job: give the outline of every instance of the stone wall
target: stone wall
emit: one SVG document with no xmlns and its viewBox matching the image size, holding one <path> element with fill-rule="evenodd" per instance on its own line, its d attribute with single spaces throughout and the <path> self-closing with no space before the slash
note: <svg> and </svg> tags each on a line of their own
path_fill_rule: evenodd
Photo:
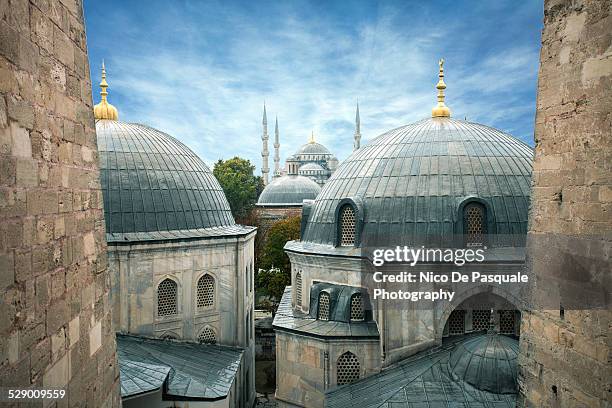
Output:
<svg viewBox="0 0 612 408">
<path fill-rule="evenodd" d="M 612 252 L 610 233 L 612 229 L 612 114 L 612 2 L 608 0 L 547 0 L 545 4 L 545 26 L 543 31 L 535 132 L 536 150 L 528 251 L 528 266 L 536 277 L 534 299 L 546 299 L 544 304 L 524 313 L 521 330 L 521 351 L 519 362 L 520 406 L 547 407 L 608 407 L 611 400 L 610 335 L 611 312 L 604 293 L 610 291 L 609 257 Z M 567 290 L 573 281 L 580 290 Z"/>
<path fill-rule="evenodd" d="M 0 387 L 53 387 L 66 389 L 65 406 L 78 404 L 109 407 L 119 406 L 118 370 L 108 297 L 109 285 L 101 194 L 83 11 L 81 0 L 2 0 L 0 4 Z"/>
</svg>

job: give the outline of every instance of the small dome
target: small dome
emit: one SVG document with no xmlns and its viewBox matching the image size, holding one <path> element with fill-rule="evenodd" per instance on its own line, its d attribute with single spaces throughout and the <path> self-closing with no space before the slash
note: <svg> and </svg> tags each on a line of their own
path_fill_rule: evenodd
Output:
<svg viewBox="0 0 612 408">
<path fill-rule="evenodd" d="M 519 342 L 512 338 L 497 334 L 486 334 L 461 342 L 451 353 L 448 366 L 455 377 L 466 382 L 480 390 L 498 394 L 517 393 L 517 359 Z"/>
<path fill-rule="evenodd" d="M 299 167 L 298 171 L 315 171 L 324 172 L 325 170 L 322 166 L 316 163 L 311 162 L 305 164 L 300 167 Z"/>
<path fill-rule="evenodd" d="M 310 200 L 315 198 L 321 189 L 317 183 L 306 177 L 295 175 L 287 175 L 275 179 L 265 187 L 259 198 L 257 205 L 264 206 L 302 205 L 303 200 Z"/>
<path fill-rule="evenodd" d="M 101 187 L 103 192 L 106 229 L 108 234 L 186 230 L 192 230 L 235 225 L 229 204 L 219 183 L 205 163 L 185 145 L 170 135 L 144 125 L 110 120 L 96 120 L 96 127 L 98 147 L 100 157 Z"/>
<path fill-rule="evenodd" d="M 323 145 L 316 142 L 312 141 L 302 146 L 298 151 L 296 155 L 330 155 L 331 157 L 331 152 Z"/>
<path fill-rule="evenodd" d="M 400 242 L 412 245 L 449 245 L 458 224 L 463 218 L 459 211 L 461 204 L 473 199 L 484 201 L 490 210 L 491 226 L 489 233 L 501 236 L 519 237 L 526 235 L 532 170 L 533 149 L 513 136 L 485 125 L 443 117 L 426 119 L 386 132 L 354 152 L 339 167 L 325 184 L 312 207 L 302 241 L 321 244 L 335 245 L 335 212 L 340 202 L 348 198 L 359 200 L 363 206 L 362 237 L 368 241 L 363 244 L 371 247 Z"/>
</svg>

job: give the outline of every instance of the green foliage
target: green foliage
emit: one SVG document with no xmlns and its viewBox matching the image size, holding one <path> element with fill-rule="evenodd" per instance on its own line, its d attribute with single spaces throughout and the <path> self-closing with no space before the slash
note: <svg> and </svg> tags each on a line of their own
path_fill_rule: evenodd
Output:
<svg viewBox="0 0 612 408">
<path fill-rule="evenodd" d="M 277 222 L 271 226 L 266 237 L 262 252 L 259 258 L 259 267 L 256 280 L 256 286 L 272 298 L 280 301 L 285 287 L 291 284 L 291 277 L 290 272 L 291 268 L 289 259 L 283 249 L 286 243 L 291 240 L 298 240 L 300 236 L 301 217 L 298 216 L 285 219 Z"/>
<path fill-rule="evenodd" d="M 248 160 L 237 157 L 227 160 L 219 160 L 214 166 L 213 173 L 221 185 L 228 200 L 231 208 L 232 213 L 238 222 L 244 220 L 250 213 L 257 201 L 258 196 L 263 189 L 263 182 L 261 177 L 254 176 L 255 166 Z"/>
</svg>

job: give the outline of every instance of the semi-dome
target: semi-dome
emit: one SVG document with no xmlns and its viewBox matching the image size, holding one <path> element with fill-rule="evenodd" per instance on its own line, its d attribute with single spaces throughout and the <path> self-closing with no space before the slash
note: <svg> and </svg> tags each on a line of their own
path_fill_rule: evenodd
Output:
<svg viewBox="0 0 612 408">
<path fill-rule="evenodd" d="M 318 172 L 325 171 L 325 170 L 322 166 L 316 163 L 310 162 L 299 167 L 298 171 L 320 171 Z"/>
<path fill-rule="evenodd" d="M 321 189 L 320 186 L 309 178 L 298 175 L 287 175 L 276 178 L 269 184 L 264 189 L 259 198 L 257 206 L 279 206 L 302 205 L 303 200 L 314 200 Z"/>
<path fill-rule="evenodd" d="M 325 185 L 312 206 L 302 241 L 337 246 L 337 220 L 338 208 L 341 203 L 350 202 L 355 207 L 358 233 L 362 246 L 380 246 L 393 243 L 412 244 L 447 245 L 463 219 L 460 208 L 472 199 L 481 203 L 487 208 L 490 233 L 522 236 L 526 235 L 532 166 L 533 149 L 505 132 L 480 124 L 443 117 L 432 117 L 386 132 L 356 151 L 342 163 Z"/>
<path fill-rule="evenodd" d="M 468 383 L 478 389 L 498 394 L 517 393 L 517 369 L 518 341 L 507 336 L 491 333 L 492 334 L 481 335 L 461 343 L 450 353 L 449 366 L 453 376 Z"/>
<path fill-rule="evenodd" d="M 104 200 L 104 208 L 107 234 L 114 236 L 124 236 L 131 233 L 156 233 L 168 231 L 201 231 L 209 228 L 235 225 L 229 204 L 219 183 L 205 163 L 185 145 L 168 134 L 144 125 L 110 120 L 96 120 L 96 127 L 100 164 L 101 184 Z"/>
</svg>

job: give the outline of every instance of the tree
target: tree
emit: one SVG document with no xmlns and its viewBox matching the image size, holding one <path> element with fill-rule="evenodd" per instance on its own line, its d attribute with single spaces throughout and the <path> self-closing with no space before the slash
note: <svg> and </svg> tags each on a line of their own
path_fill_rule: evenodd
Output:
<svg viewBox="0 0 612 408">
<path fill-rule="evenodd" d="M 284 247 L 287 242 L 291 240 L 298 240 L 300 236 L 301 216 L 295 216 L 277 222 L 270 227 L 264 244 L 262 253 L 259 258 L 259 265 L 257 277 L 257 284 L 259 289 L 263 289 L 269 296 L 277 300 L 280 300 L 285 287 L 291 283 L 291 277 L 290 275 L 291 267 L 289 258 L 284 251 Z"/>
<path fill-rule="evenodd" d="M 233 215 L 239 223 L 244 221 L 250 213 L 257 201 L 258 196 L 263 189 L 263 181 L 260 177 L 254 176 L 255 166 L 251 164 L 249 160 L 243 159 L 238 156 L 228 160 L 220 160 L 216 162 L 213 169 L 213 173 L 221 185 L 228 200 Z"/>
</svg>

